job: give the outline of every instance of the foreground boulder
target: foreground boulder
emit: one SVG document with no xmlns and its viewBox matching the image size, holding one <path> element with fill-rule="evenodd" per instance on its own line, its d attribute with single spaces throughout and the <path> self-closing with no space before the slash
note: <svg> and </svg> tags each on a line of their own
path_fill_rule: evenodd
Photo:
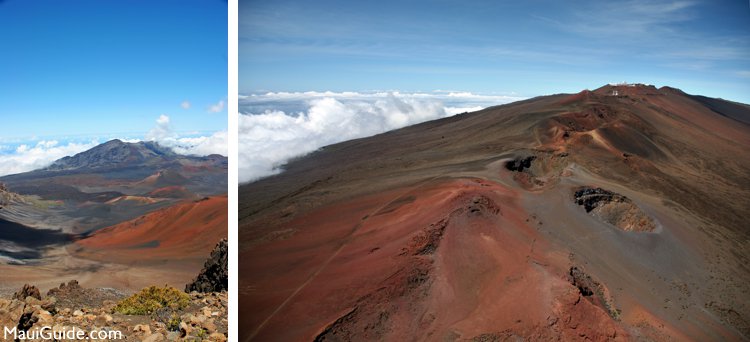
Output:
<svg viewBox="0 0 750 342">
<path fill-rule="evenodd" d="M 190 292 L 194 291 L 199 292 L 219 292 L 228 290 L 228 247 L 227 240 L 223 239 L 218 243 L 205 263 L 203 268 L 194 281 L 186 285 L 185 291 Z"/>
<path fill-rule="evenodd" d="M 27 284 L 23 284 L 25 285 L 18 291 L 14 294 L 14 298 L 22 301 L 26 299 L 28 297 L 32 297 L 41 300 L 41 295 L 39 289 L 35 286 Z"/>
</svg>

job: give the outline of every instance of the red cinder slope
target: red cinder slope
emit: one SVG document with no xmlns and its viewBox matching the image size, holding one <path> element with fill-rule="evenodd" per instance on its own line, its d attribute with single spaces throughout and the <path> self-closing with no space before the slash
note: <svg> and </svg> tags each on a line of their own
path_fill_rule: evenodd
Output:
<svg viewBox="0 0 750 342">
<path fill-rule="evenodd" d="M 241 254 L 241 274 L 254 274 L 240 289 L 241 318 L 253 329 L 243 330 L 242 339 L 273 340 L 434 340 L 531 336 L 541 339 L 564 338 L 621 339 L 627 336 L 601 303 L 584 297 L 568 278 L 568 254 L 551 247 L 535 228 L 536 224 L 519 204 L 517 191 L 478 178 L 446 179 L 434 180 L 322 208 L 288 223 L 295 230 L 290 237 L 269 243 Z"/>
<path fill-rule="evenodd" d="M 84 256 L 104 261 L 125 262 L 171 259 L 177 260 L 195 258 L 204 259 L 218 241 L 227 236 L 227 196 L 215 196 L 196 201 L 186 201 L 98 231 L 91 236 L 76 243 L 84 249 L 78 253 Z"/>
</svg>

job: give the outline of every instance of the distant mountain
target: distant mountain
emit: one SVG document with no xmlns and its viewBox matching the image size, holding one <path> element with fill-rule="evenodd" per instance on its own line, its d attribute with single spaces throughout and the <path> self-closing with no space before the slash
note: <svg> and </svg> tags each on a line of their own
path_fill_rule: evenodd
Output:
<svg viewBox="0 0 750 342">
<path fill-rule="evenodd" d="M 227 158 L 221 155 L 193 156 L 177 154 L 171 149 L 154 142 L 142 142 L 130 143 L 115 139 L 71 156 L 67 156 L 57 160 L 48 167 L 28 172 L 0 177 L 0 181 L 4 182 L 12 187 L 27 180 L 35 180 L 66 175 L 85 174 L 94 174 L 104 176 L 111 179 L 122 179 L 139 180 L 157 174 L 168 174 L 172 178 L 180 178 L 175 172 L 180 173 L 184 172 L 192 173 L 214 169 L 226 169 L 228 165 Z"/>
<path fill-rule="evenodd" d="M 146 142 L 128 143 L 115 139 L 73 156 L 67 156 L 56 161 L 50 166 L 44 169 L 52 171 L 63 170 L 71 170 L 85 168 L 117 167 L 137 165 L 147 163 L 152 163 L 167 162 L 175 159 L 179 156 L 169 148 L 161 146 L 155 142 Z"/>
<path fill-rule="evenodd" d="M 243 262 L 239 277 L 239 292 L 240 340 L 429 340 L 470 341 L 521 340 L 608 341 L 631 340 L 746 340 L 750 338 L 750 139 L 750 105 L 686 94 L 676 88 L 621 83 L 575 93 L 544 96 L 427 122 L 373 136 L 334 144 L 289 162 L 282 173 L 239 187 L 239 257 Z"/>
</svg>

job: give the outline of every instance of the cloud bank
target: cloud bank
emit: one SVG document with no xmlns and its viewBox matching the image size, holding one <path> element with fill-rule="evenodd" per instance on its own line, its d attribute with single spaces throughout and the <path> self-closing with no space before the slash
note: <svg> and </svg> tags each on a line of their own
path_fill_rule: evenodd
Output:
<svg viewBox="0 0 750 342">
<path fill-rule="evenodd" d="M 100 143 L 96 139 L 89 142 L 70 142 L 63 144 L 56 140 L 41 140 L 34 144 L 30 143 L 21 144 L 13 149 L 6 145 L 5 151 L 11 148 L 12 152 L 7 154 L 0 154 L 0 175 L 14 174 L 33 170 L 49 166 L 54 161 L 63 157 L 73 155 L 91 148 Z"/>
<path fill-rule="evenodd" d="M 181 137 L 172 137 L 160 140 L 155 140 L 160 144 L 172 148 L 173 151 L 179 154 L 188 155 L 204 156 L 212 154 L 219 154 L 225 156 L 228 154 L 228 136 L 227 131 L 218 131 L 209 136 Z"/>
<path fill-rule="evenodd" d="M 291 158 L 309 153 L 321 147 L 343 141 L 369 136 L 414 124 L 523 99 L 513 95 L 482 95 L 465 92 L 437 91 L 430 93 L 375 92 L 371 93 L 343 92 L 286 92 L 246 95 L 241 95 L 239 103 L 239 182 L 251 181 L 280 172 L 280 167 Z"/>
<path fill-rule="evenodd" d="M 165 115 L 161 115 L 156 121 L 156 125 L 146 135 L 146 140 L 155 141 L 164 146 L 170 147 L 177 153 L 187 155 L 192 155 L 203 156 L 211 154 L 218 154 L 226 156 L 228 153 L 228 136 L 227 131 L 222 131 L 216 132 L 209 136 L 181 136 L 172 129 L 169 116 Z"/>
</svg>

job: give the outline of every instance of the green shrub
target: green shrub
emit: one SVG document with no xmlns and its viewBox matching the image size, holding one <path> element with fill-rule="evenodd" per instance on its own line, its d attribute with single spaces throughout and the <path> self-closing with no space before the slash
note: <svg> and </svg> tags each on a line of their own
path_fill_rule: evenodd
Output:
<svg viewBox="0 0 750 342">
<path fill-rule="evenodd" d="M 175 314 L 169 320 L 166 324 L 166 329 L 169 331 L 179 331 L 180 329 L 179 324 L 180 326 L 181 320 L 179 316 Z"/>
<path fill-rule="evenodd" d="M 163 287 L 152 286 L 143 289 L 139 292 L 121 301 L 115 306 L 114 311 L 120 313 L 130 315 L 145 315 L 150 314 L 160 308 L 170 308 L 174 310 L 179 310 L 184 308 L 190 303 L 190 298 L 187 294 L 172 287 L 167 286 Z"/>
</svg>

